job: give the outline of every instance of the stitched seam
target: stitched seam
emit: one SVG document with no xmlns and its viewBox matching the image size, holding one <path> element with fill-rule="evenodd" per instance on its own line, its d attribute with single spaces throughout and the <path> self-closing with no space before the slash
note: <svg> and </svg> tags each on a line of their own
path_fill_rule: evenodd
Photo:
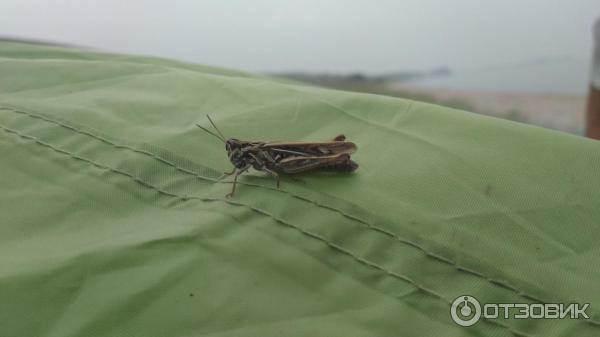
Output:
<svg viewBox="0 0 600 337">
<path fill-rule="evenodd" d="M 194 200 L 206 202 L 213 202 L 217 201 L 236 206 L 243 206 L 257 213 L 268 217 L 276 222 L 298 231 L 302 234 L 313 239 L 320 241 L 332 249 L 350 257 L 361 264 L 384 273 L 393 278 L 407 282 L 425 294 L 438 299 L 450 306 L 452 301 L 441 294 L 427 287 L 421 285 L 408 276 L 393 271 L 381 265 L 364 258 L 336 243 L 318 234 L 312 232 L 278 217 L 260 208 L 247 204 L 221 198 L 210 198 L 177 194 L 158 187 L 126 171 L 102 164 L 68 151 L 59 148 L 51 144 L 45 142 L 35 137 L 7 127 L 0 124 L 0 128 L 6 132 L 31 141 L 39 145 L 50 149 L 56 152 L 86 163 L 98 168 L 128 177 L 138 184 L 151 189 L 160 194 L 175 198 L 183 201 Z M 503 323 L 484 317 L 481 318 L 487 322 L 506 329 L 517 336 L 521 336 L 528 337 L 533 336 L 517 330 Z"/>
<path fill-rule="evenodd" d="M 363 225 L 368 229 L 387 236 L 403 244 L 410 246 L 419 250 L 427 257 L 452 266 L 458 271 L 480 278 L 495 286 L 499 286 L 516 294 L 524 298 L 535 302 L 544 303 L 549 302 L 520 290 L 516 287 L 502 280 L 492 278 L 483 273 L 461 265 L 456 261 L 441 255 L 429 251 L 421 245 L 408 239 L 403 238 L 396 233 L 373 224 L 356 216 L 346 213 L 340 209 L 316 201 L 289 191 L 281 189 L 258 184 L 237 181 L 239 184 L 262 188 L 283 193 L 302 201 L 310 203 L 316 206 L 333 211 L 349 219 L 357 222 Z M 99 135 L 93 133 L 38 114 L 26 111 L 13 107 L 4 107 L 0 106 L 0 110 L 9 111 L 54 124 L 74 132 L 91 137 L 116 148 L 128 150 L 137 153 L 148 156 L 181 172 L 189 175 L 201 180 L 213 182 L 218 182 L 217 178 L 211 178 L 202 176 L 198 173 L 182 167 L 152 152 L 139 149 L 131 146 L 116 143 Z M 174 197 L 178 196 L 166 191 L 158 191 L 162 193 Z M 600 327 L 600 321 L 595 321 L 591 319 L 587 320 Z M 133 179 L 137 178 L 128 174 Z M 141 180 L 140 184 L 145 185 Z M 123 172 L 126 176 L 128 172 Z"/>
<path fill-rule="evenodd" d="M 270 187 L 263 185 L 238 181 L 239 184 L 267 189 L 281 193 L 287 194 L 295 198 L 338 213 L 345 217 L 364 225 L 369 229 L 386 235 L 400 242 L 418 249 L 423 252 L 426 256 L 451 265 L 464 272 L 484 279 L 493 284 L 503 284 L 505 288 L 510 290 L 522 297 L 539 302 L 544 302 L 541 298 L 528 294 L 509 284 L 502 280 L 498 280 L 464 266 L 459 266 L 457 262 L 445 257 L 429 251 L 417 243 L 401 237 L 396 233 L 372 224 L 367 221 L 352 215 L 346 213 L 340 209 L 316 201 L 283 189 Z M 130 146 L 116 143 L 98 135 L 46 117 L 41 115 L 13 108 L 0 107 L 0 110 L 10 111 L 58 125 L 74 132 L 92 137 L 116 148 L 125 149 L 151 157 L 174 168 L 179 171 L 205 181 L 220 182 L 216 179 L 202 176 L 195 172 L 184 168 L 152 152 L 138 149 Z M 514 221 L 519 224 L 520 217 Z M 408 108 L 409 111 L 412 106 L 412 101 Z"/>
<path fill-rule="evenodd" d="M 239 184 L 262 188 L 283 193 L 295 198 L 335 212 L 349 219 L 357 222 L 363 225 L 368 229 L 385 235 L 399 242 L 417 249 L 421 251 L 424 255 L 435 260 L 451 265 L 458 271 L 466 273 L 483 279 L 495 286 L 499 286 L 516 294 L 524 298 L 541 303 L 548 303 L 535 296 L 520 290 L 516 287 L 509 284 L 505 281 L 492 278 L 483 273 L 464 266 L 460 266 L 456 261 L 438 254 L 429 251 L 419 244 L 408 239 L 403 238 L 396 233 L 371 223 L 354 215 L 348 214 L 341 210 L 332 206 L 324 204 L 292 192 L 277 188 L 270 187 L 263 185 L 238 181 Z M 0 107 L 0 110 L 9 111 L 27 116 L 31 118 L 39 119 L 62 127 L 74 132 L 88 136 L 119 149 L 125 149 L 133 152 L 152 157 L 156 160 L 174 168 L 179 171 L 205 181 L 217 182 L 217 179 L 202 176 L 196 172 L 184 168 L 152 152 L 135 148 L 130 146 L 116 143 L 103 137 L 56 120 L 51 119 L 41 115 L 11 107 Z M 177 196 L 169 193 L 162 193 L 166 195 Z M 600 326 L 600 321 L 593 323 Z"/>
</svg>

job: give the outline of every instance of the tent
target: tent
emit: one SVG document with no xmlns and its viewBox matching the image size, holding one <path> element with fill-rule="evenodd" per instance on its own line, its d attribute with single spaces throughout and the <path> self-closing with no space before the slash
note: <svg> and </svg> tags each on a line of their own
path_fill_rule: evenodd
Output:
<svg viewBox="0 0 600 337">
<path fill-rule="evenodd" d="M 2 40 L 0 56 L 0 336 L 137 336 L 141 337 L 250 336 L 599 336 L 600 324 L 600 147 L 597 142 L 568 134 L 410 100 L 323 89 L 247 73 L 149 57 L 108 54 L 90 50 Z M 325 141 L 341 133 L 359 146 L 353 158 L 361 167 L 353 174 L 309 173 L 283 178 L 279 189 L 272 178 L 256 171 L 243 175 L 234 198 L 225 198 L 231 187 L 230 181 L 216 179 L 231 168 L 222 142 L 194 126 L 209 126 L 205 116 L 209 113 L 225 136 L 246 140 Z M 513 319 L 483 317 L 471 327 L 460 326 L 451 319 L 452 302 L 466 294 L 482 303 L 588 303 L 586 319 Z"/>
</svg>

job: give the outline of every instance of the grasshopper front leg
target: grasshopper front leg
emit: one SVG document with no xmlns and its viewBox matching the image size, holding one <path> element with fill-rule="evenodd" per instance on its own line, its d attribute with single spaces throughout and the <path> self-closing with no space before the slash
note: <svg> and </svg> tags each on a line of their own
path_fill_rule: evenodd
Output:
<svg viewBox="0 0 600 337">
<path fill-rule="evenodd" d="M 236 169 L 235 168 L 231 174 L 235 173 L 232 189 L 230 193 L 226 195 L 226 198 L 230 198 L 234 196 L 235 191 L 237 183 L 238 176 L 240 175 L 249 169 L 250 165 L 247 165 L 247 166 L 243 168 L 236 171 Z"/>
<path fill-rule="evenodd" d="M 235 173 L 236 172 L 236 168 L 235 167 L 230 171 L 232 172 L 223 172 L 223 174 L 215 180 L 217 181 L 217 182 L 223 179 L 224 178 L 229 176 Z"/>
<path fill-rule="evenodd" d="M 235 192 L 237 181 L 238 176 L 243 172 L 239 171 L 235 173 L 233 184 L 231 192 L 226 195 L 226 198 L 232 198 Z"/>
</svg>

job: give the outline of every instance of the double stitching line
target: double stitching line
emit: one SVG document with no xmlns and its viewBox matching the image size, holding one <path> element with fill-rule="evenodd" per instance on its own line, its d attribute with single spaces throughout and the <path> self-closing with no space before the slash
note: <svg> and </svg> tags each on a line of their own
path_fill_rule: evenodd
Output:
<svg viewBox="0 0 600 337">
<path fill-rule="evenodd" d="M 546 302 L 517 288 L 503 281 L 492 278 L 478 271 L 459 265 L 456 261 L 427 250 L 420 244 L 401 237 L 396 233 L 373 224 L 354 215 L 349 214 L 340 209 L 319 202 L 304 196 L 285 190 L 247 182 L 237 182 L 244 185 L 262 188 L 286 194 L 292 197 L 338 213 L 347 218 L 363 225 L 368 229 L 388 236 L 399 242 L 420 250 L 425 256 L 452 266 L 458 271 L 466 273 L 488 281 L 492 285 L 498 286 L 513 292 L 520 296 L 536 302 L 544 303 Z M 37 119 L 60 126 L 74 132 L 91 137 L 119 149 L 124 149 L 150 157 L 179 171 L 205 181 L 216 182 L 218 179 L 203 176 L 198 173 L 180 166 L 152 152 L 140 149 L 127 145 L 116 143 L 99 135 L 41 115 L 12 107 L 0 106 L 0 110 L 8 111 Z M 195 199 L 206 201 L 223 201 L 230 204 L 246 206 L 258 212 L 269 216 L 281 223 L 286 223 L 282 219 L 278 219 L 263 210 L 247 205 L 223 199 L 216 199 L 182 196 L 163 190 L 144 181 L 127 172 L 100 164 L 60 149 L 29 136 L 22 134 L 15 130 L 0 126 L 6 131 L 34 141 L 56 151 L 87 162 L 98 167 L 128 176 L 137 182 L 162 194 L 178 198 L 182 200 Z M 386 269 L 357 256 L 356 260 L 386 272 Z M 600 322 L 592 319 L 586 321 L 593 325 L 600 326 Z M 318 234 L 310 233 L 303 233 L 309 236 L 317 238 Z M 404 280 L 420 288 L 414 281 Z M 332 244 L 340 248 L 338 244 Z M 322 239 L 327 243 L 327 239 Z M 329 242 L 328 245 L 334 247 Z M 438 295 L 435 297 L 443 298 Z"/>
<path fill-rule="evenodd" d="M 320 235 L 305 229 L 299 226 L 282 219 L 260 208 L 247 204 L 220 198 L 210 198 L 194 196 L 182 195 L 165 190 L 154 185 L 126 171 L 102 164 L 92 160 L 62 149 L 41 140 L 33 136 L 28 135 L 0 124 L 0 129 L 6 132 L 30 141 L 76 160 L 84 162 L 98 168 L 124 176 L 143 186 L 151 189 L 160 194 L 178 199 L 182 201 L 195 200 L 206 202 L 221 202 L 237 206 L 244 206 L 257 213 L 261 214 L 270 218 L 276 222 L 298 231 L 302 234 L 319 241 L 331 248 L 347 256 L 364 265 L 382 272 L 391 277 L 409 283 L 417 289 L 425 294 L 438 299 L 444 302 L 448 305 L 451 305 L 452 301 L 435 291 L 426 287 L 421 285 L 408 276 L 392 271 L 385 267 L 369 260 Z M 531 335 L 524 333 L 496 320 L 491 320 L 484 317 L 482 318 L 489 323 L 506 329 L 516 336 L 531 337 Z"/>
</svg>

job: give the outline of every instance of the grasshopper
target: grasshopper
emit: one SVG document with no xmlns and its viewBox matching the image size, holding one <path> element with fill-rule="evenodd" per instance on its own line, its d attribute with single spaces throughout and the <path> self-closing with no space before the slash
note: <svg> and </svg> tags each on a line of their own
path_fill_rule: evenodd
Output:
<svg viewBox="0 0 600 337">
<path fill-rule="evenodd" d="M 225 138 L 211 118 L 207 115 L 209 122 L 216 131 L 215 133 L 200 125 L 196 124 L 201 129 L 224 142 L 229 160 L 234 166 L 230 172 L 225 172 L 222 177 L 234 175 L 232 190 L 226 197 L 231 197 L 235 194 L 238 176 L 252 168 L 256 170 L 265 172 L 272 176 L 276 179 L 278 189 L 280 185 L 280 174 L 294 174 L 303 172 L 319 170 L 348 173 L 355 171 L 359 165 L 351 159 L 350 155 L 357 151 L 357 147 L 354 143 L 345 141 L 345 135 L 339 135 L 330 141 L 320 142 L 279 142 L 245 141 L 233 138 Z"/>
</svg>

